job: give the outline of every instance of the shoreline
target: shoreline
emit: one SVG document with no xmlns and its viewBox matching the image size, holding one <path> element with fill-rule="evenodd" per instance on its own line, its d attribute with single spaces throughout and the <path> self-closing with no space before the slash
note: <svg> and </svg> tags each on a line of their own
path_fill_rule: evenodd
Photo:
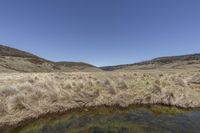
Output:
<svg viewBox="0 0 200 133">
<path fill-rule="evenodd" d="M 17 130 L 31 123 L 43 118 L 53 117 L 57 118 L 56 117 L 69 114 L 70 113 L 89 112 L 87 111 L 92 112 L 101 109 L 106 109 L 110 110 L 121 111 L 130 109 L 145 108 L 163 107 L 170 108 L 170 109 L 174 108 L 183 111 L 188 111 L 200 109 L 200 107 L 191 107 L 187 108 L 170 105 L 162 104 L 132 104 L 125 107 L 118 105 L 110 105 L 112 106 L 106 105 L 95 106 L 85 107 L 73 108 L 71 109 L 59 111 L 44 113 L 46 114 L 42 114 L 35 118 L 27 118 L 17 123 L 12 125 L 8 124 L 2 125 L 0 126 L 0 130 L 2 130 L 4 132 L 15 129 Z"/>
</svg>

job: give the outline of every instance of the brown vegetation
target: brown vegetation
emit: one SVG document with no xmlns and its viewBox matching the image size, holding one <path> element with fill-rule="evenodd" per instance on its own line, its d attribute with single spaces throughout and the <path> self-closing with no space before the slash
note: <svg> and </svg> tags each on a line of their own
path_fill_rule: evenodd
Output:
<svg viewBox="0 0 200 133">
<path fill-rule="evenodd" d="M 61 111 L 66 111 L 73 108 L 108 105 L 109 106 L 118 105 L 124 107 L 126 107 L 131 104 L 160 104 L 171 105 L 185 108 L 194 107 L 200 107 L 200 95 L 199 72 L 196 71 L 184 72 L 179 71 L 175 72 L 153 72 L 148 71 L 144 72 L 92 72 L 88 73 L 84 72 L 62 73 L 20 73 L 0 74 L 0 81 L 1 84 L 0 89 L 0 127 L 16 124 L 26 119 L 36 118 L 43 114 Z"/>
</svg>

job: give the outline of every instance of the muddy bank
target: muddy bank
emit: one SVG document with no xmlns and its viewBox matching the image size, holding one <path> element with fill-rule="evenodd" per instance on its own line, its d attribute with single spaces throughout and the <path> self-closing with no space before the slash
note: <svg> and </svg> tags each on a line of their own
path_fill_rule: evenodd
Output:
<svg viewBox="0 0 200 133">
<path fill-rule="evenodd" d="M 104 105 L 109 106 L 113 106 L 117 105 L 121 107 L 127 107 L 134 104 L 159 104 L 179 107 L 184 108 L 193 108 L 200 107 L 200 79 L 199 72 L 150 72 L 115 72 L 75 73 L 32 73 L 0 74 L 0 84 L 1 82 L 0 91 L 0 128 L 12 125 L 16 125 L 21 122 L 27 120 L 36 119 L 42 115 L 60 112 L 65 112 L 69 110 L 77 108 L 94 107 L 94 106 L 98 107 Z"/>
</svg>

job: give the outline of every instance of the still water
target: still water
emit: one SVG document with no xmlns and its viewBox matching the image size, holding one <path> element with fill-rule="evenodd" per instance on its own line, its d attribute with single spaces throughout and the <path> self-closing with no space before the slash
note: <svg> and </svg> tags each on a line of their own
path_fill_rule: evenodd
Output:
<svg viewBox="0 0 200 133">
<path fill-rule="evenodd" d="M 26 125 L 14 129 L 10 129 L 9 133 L 10 132 L 17 133 L 105 133 L 164 133 L 200 133 L 200 110 L 197 109 L 193 110 L 183 110 L 175 108 L 170 107 L 156 106 L 137 106 L 124 109 L 114 108 L 107 108 L 103 107 L 94 109 L 87 109 L 76 111 L 72 111 L 62 115 L 56 115 L 58 116 L 53 115 L 46 117 L 40 119 Z"/>
</svg>

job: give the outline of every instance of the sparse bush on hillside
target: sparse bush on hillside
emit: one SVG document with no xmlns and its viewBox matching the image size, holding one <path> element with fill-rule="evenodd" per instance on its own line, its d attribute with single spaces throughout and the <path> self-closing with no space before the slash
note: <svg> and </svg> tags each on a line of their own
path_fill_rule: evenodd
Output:
<svg viewBox="0 0 200 133">
<path fill-rule="evenodd" d="M 40 64 L 40 65 L 44 63 L 45 61 L 42 60 L 37 58 L 29 58 L 26 60 L 34 64 Z"/>
</svg>

